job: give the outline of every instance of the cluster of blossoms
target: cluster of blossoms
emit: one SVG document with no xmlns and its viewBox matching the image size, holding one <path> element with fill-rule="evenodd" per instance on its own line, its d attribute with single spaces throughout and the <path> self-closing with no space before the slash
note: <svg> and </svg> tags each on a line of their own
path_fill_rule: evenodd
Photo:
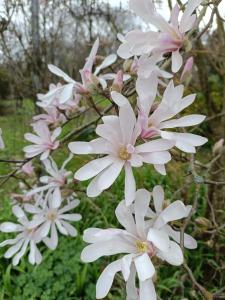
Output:
<svg viewBox="0 0 225 300">
<path fill-rule="evenodd" d="M 124 69 L 114 73 L 106 73 L 102 72 L 117 61 L 117 55 L 111 54 L 97 64 L 97 53 L 99 46 L 99 39 L 95 42 L 83 68 L 80 72 L 81 82 L 75 81 L 56 66 L 49 65 L 49 70 L 64 81 L 64 83 L 51 84 L 46 94 L 38 94 L 37 105 L 43 108 L 45 113 L 35 116 L 31 125 L 35 134 L 31 133 L 25 134 L 25 139 L 33 144 L 23 148 L 27 162 L 21 167 L 21 171 L 30 177 L 36 177 L 31 159 L 38 156 L 47 174 L 38 177 L 30 190 L 24 187 L 21 195 L 14 194 L 13 211 L 18 223 L 5 222 L 0 225 L 1 232 L 18 232 L 17 237 L 2 242 L 0 246 L 11 245 L 5 254 L 6 259 L 14 256 L 12 264 L 17 265 L 29 246 L 29 262 L 33 264 L 41 262 L 42 257 L 37 245 L 41 242 L 51 249 L 56 249 L 58 242 L 58 232 L 65 235 L 76 236 L 78 231 L 67 221 L 80 221 L 81 215 L 71 212 L 79 203 L 72 190 L 66 194 L 68 186 L 74 184 L 71 173 L 65 169 L 73 156 L 91 154 L 99 156 L 76 171 L 74 178 L 79 181 L 91 180 L 87 188 L 87 196 L 97 197 L 114 183 L 124 168 L 125 174 L 124 200 L 119 203 L 115 211 L 116 217 L 124 229 L 111 228 L 107 229 L 91 228 L 85 230 L 83 238 L 89 245 L 82 251 L 81 258 L 83 262 L 92 262 L 103 256 L 125 254 L 105 268 L 97 283 L 96 298 L 101 299 L 107 295 L 112 285 L 115 274 L 120 271 L 126 283 L 127 300 L 153 300 L 157 298 L 154 286 L 156 269 L 163 261 L 176 266 L 183 264 L 183 253 L 181 247 L 181 232 L 173 229 L 173 222 L 188 217 L 192 206 L 186 206 L 179 200 L 167 205 L 164 201 L 164 192 L 161 186 L 154 187 L 152 192 L 142 189 L 137 190 L 133 168 L 142 168 L 143 164 L 153 165 L 154 169 L 162 175 L 166 175 L 166 165 L 172 158 L 170 151 L 175 147 L 185 153 L 195 153 L 197 147 L 207 143 L 206 138 L 184 131 L 186 127 L 198 125 L 204 120 L 205 116 L 196 114 L 180 116 L 181 112 L 195 101 L 196 94 L 184 95 L 184 81 L 190 74 L 194 59 L 189 56 L 180 76 L 178 72 L 183 64 L 182 54 L 188 52 L 191 46 L 189 31 L 194 28 L 196 17 L 195 11 L 202 1 L 198 0 L 190 0 L 181 16 L 179 6 L 175 4 L 169 23 L 158 13 L 152 0 L 129 0 L 130 8 L 148 24 L 154 25 L 158 30 L 145 32 L 134 30 L 119 38 L 122 43 L 118 50 L 118 55 L 125 60 Z M 59 169 L 50 153 L 59 148 L 62 128 L 74 114 L 83 110 L 82 104 L 87 102 L 92 96 L 106 91 L 118 114 L 104 115 L 101 124 L 96 127 L 96 133 L 98 137 L 89 142 L 77 141 L 69 143 L 70 156 Z M 127 81 L 135 84 L 136 98 L 129 99 L 123 91 Z M 188 234 L 183 235 L 184 248 L 193 249 L 197 248 L 197 242 Z M 162 68 L 169 55 L 172 61 L 171 73 Z M 0 130 L 0 148 L 4 147 Z M 175 84 L 175 74 L 180 84 Z M 153 199 L 153 205 L 149 202 Z"/>
</svg>

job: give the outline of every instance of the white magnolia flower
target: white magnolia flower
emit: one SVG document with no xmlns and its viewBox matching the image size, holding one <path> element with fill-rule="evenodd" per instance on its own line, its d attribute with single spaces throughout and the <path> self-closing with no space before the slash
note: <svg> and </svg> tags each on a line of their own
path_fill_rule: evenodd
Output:
<svg viewBox="0 0 225 300">
<path fill-rule="evenodd" d="M 171 17 L 168 23 L 157 11 L 153 0 L 130 0 L 129 2 L 131 11 L 132 10 L 148 24 L 154 25 L 159 31 L 159 32 L 152 31 L 144 32 L 140 30 L 135 30 L 128 33 L 124 39 L 124 41 L 118 50 L 118 54 L 123 58 L 128 58 L 134 55 L 140 55 L 154 53 L 159 53 L 163 54 L 172 53 L 172 72 L 178 72 L 183 62 L 180 50 L 189 43 L 187 36 L 187 32 L 191 30 L 195 24 L 196 18 L 195 9 L 201 4 L 202 0 L 190 0 L 187 5 L 180 19 L 179 16 L 181 11 L 178 5 L 176 4 L 171 13 Z"/>
<path fill-rule="evenodd" d="M 73 156 L 71 153 L 67 160 L 65 160 L 60 169 L 58 167 L 54 160 L 50 157 L 42 162 L 44 166 L 46 171 L 50 176 L 46 175 L 45 176 L 41 176 L 39 180 L 44 185 L 37 187 L 33 189 L 27 193 L 27 196 L 31 196 L 36 194 L 40 192 L 47 191 L 47 190 L 53 192 L 53 194 L 54 202 L 57 208 L 60 202 L 61 203 L 62 199 L 61 192 L 61 188 L 65 186 L 68 182 L 70 176 L 72 172 L 65 169 L 67 164 L 69 163 Z"/>
<path fill-rule="evenodd" d="M 69 144 L 69 148 L 72 153 L 79 154 L 101 154 L 106 156 L 92 161 L 84 166 L 75 173 L 75 179 L 83 181 L 94 177 L 87 189 L 87 193 L 89 197 L 95 197 L 112 185 L 124 167 L 125 173 L 125 199 L 128 206 L 133 201 L 135 196 L 136 186 L 132 168 L 142 167 L 143 163 L 152 164 L 158 172 L 165 174 L 165 169 L 164 164 L 171 160 L 171 156 L 168 151 L 175 143 L 162 139 L 157 139 L 137 146 L 137 139 L 140 135 L 140 127 L 137 121 L 133 110 L 127 98 L 116 92 L 112 92 L 112 99 L 120 106 L 119 111 L 119 116 L 107 116 L 102 118 L 104 123 L 97 126 L 96 133 L 101 137 L 90 142 L 74 142 Z"/>
<path fill-rule="evenodd" d="M 57 247 L 58 243 L 58 237 L 57 230 L 64 235 L 68 235 L 74 237 L 77 235 L 77 230 L 67 221 L 77 221 L 81 220 L 81 214 L 69 213 L 67 212 L 72 210 L 79 205 L 80 201 L 76 199 L 72 201 L 68 204 L 63 207 L 61 202 L 54 198 L 54 193 L 47 193 L 45 201 L 42 205 L 38 206 L 27 204 L 24 206 L 25 210 L 33 215 L 33 219 L 28 226 L 31 230 L 36 227 L 36 234 L 42 239 L 46 246 L 53 250 Z M 47 236 L 50 234 L 50 237 Z"/>
<path fill-rule="evenodd" d="M 173 239 L 175 242 L 180 243 L 181 235 L 180 230 L 174 230 L 168 223 L 172 221 L 177 220 L 184 218 L 188 216 L 192 208 L 190 205 L 186 206 L 179 200 L 173 202 L 165 208 L 164 205 L 164 192 L 162 186 L 154 186 L 152 194 L 153 198 L 153 202 L 155 211 L 150 208 L 148 210 L 146 217 L 151 219 L 147 222 L 149 227 L 162 230 L 167 233 L 169 237 Z M 197 243 L 195 239 L 188 234 L 184 233 L 184 247 L 189 249 L 193 249 L 197 248 Z"/>
<path fill-rule="evenodd" d="M 0 127 L 0 149 L 4 149 L 5 147 L 4 142 L 2 136 L 2 130 Z"/>
<path fill-rule="evenodd" d="M 4 246 L 9 245 L 11 246 L 4 255 L 5 258 L 9 258 L 13 257 L 12 261 L 13 265 L 18 265 L 19 261 L 25 254 L 28 246 L 30 250 L 28 258 L 30 263 L 34 265 L 35 264 L 40 264 L 42 260 L 42 256 L 36 245 L 41 241 L 40 235 L 39 237 L 36 232 L 36 228 L 30 229 L 28 225 L 29 225 L 29 221 L 26 215 L 22 209 L 18 206 L 14 206 L 13 211 L 14 215 L 18 218 L 18 223 L 7 222 L 0 224 L 0 231 L 8 233 L 11 232 L 15 232 L 19 234 L 13 239 L 9 239 L 4 241 L 5 242 L 0 243 L 0 247 Z"/>
<path fill-rule="evenodd" d="M 193 114 L 181 117 L 177 119 L 171 119 L 186 108 L 193 103 L 196 97 L 196 94 L 189 95 L 183 98 L 184 86 L 180 85 L 175 87 L 172 80 L 168 85 L 164 93 L 162 100 L 153 112 L 150 112 L 154 104 L 154 97 L 152 97 L 151 90 L 148 93 L 149 85 L 145 81 L 141 81 L 138 90 L 137 88 L 139 99 L 138 98 L 139 113 L 139 119 L 142 130 L 141 134 L 142 138 L 147 139 L 160 136 L 164 139 L 167 139 L 173 141 L 175 146 L 182 151 L 190 153 L 195 153 L 196 151 L 195 147 L 203 145 L 207 142 L 207 138 L 197 135 L 189 133 L 184 133 L 169 131 L 166 129 L 171 129 L 198 125 L 205 119 L 204 115 Z"/>
<path fill-rule="evenodd" d="M 151 195 L 148 191 L 141 189 L 136 192 L 136 196 L 134 206 L 127 207 L 124 200 L 119 204 L 116 210 L 116 216 L 119 222 L 125 229 L 105 229 L 92 228 L 85 230 L 83 240 L 90 244 L 82 251 L 81 258 L 84 262 L 92 262 L 103 256 L 108 256 L 125 253 L 123 257 L 115 261 L 105 268 L 97 282 L 96 291 L 96 298 L 99 299 L 106 297 L 112 285 L 115 274 L 121 271 L 125 281 L 127 282 L 127 299 L 153 300 L 157 299 L 152 279 L 155 273 L 155 269 L 153 262 L 155 257 L 167 262 L 172 265 L 178 266 L 183 263 L 183 254 L 179 245 L 175 242 L 170 240 L 169 235 L 165 230 L 165 223 L 186 217 L 190 207 L 185 207 L 181 201 L 175 202 L 174 209 L 171 208 L 161 212 L 161 217 L 157 217 L 165 222 L 154 221 L 151 227 L 149 222 L 146 218 L 149 212 L 149 204 Z M 136 273 L 139 280 L 139 294 L 137 291 L 135 283 Z M 154 205 L 161 205 L 159 198 L 159 202 Z M 153 200 L 156 201 L 156 196 Z"/>
<path fill-rule="evenodd" d="M 37 123 L 39 124 L 34 124 L 33 127 L 34 131 L 37 135 L 29 133 L 25 133 L 25 139 L 33 143 L 35 145 L 32 145 L 24 147 L 23 151 L 25 152 L 25 157 L 27 158 L 31 158 L 41 154 L 40 160 L 45 160 L 49 155 L 51 150 L 53 150 L 57 149 L 59 145 L 59 141 L 56 141 L 56 139 L 61 133 L 61 129 L 60 127 L 56 128 L 53 132 L 50 132 L 50 131 L 46 124 L 42 122 Z"/>
<path fill-rule="evenodd" d="M 65 123 L 67 119 L 66 118 L 64 114 L 60 113 L 60 111 L 54 106 L 51 106 L 47 107 L 43 107 L 43 108 L 46 112 L 47 113 L 40 114 L 33 117 L 33 121 L 36 123 L 37 122 L 43 122 L 47 125 L 55 128 Z"/>
<path fill-rule="evenodd" d="M 42 103 L 46 103 L 49 105 L 53 102 L 57 95 L 60 104 L 65 104 L 70 101 L 78 94 L 83 94 L 87 93 L 92 90 L 96 85 L 100 84 L 104 90 L 107 86 L 106 80 L 107 80 L 115 78 L 116 74 L 113 74 L 113 78 L 112 78 L 112 74 L 99 75 L 100 71 L 110 66 L 116 61 L 117 57 L 114 53 L 106 57 L 100 65 L 96 67 L 95 71 L 93 73 L 93 67 L 96 57 L 99 46 L 99 39 L 97 39 L 94 44 L 91 50 L 89 57 L 88 57 L 83 69 L 80 71 L 82 83 L 77 82 L 56 66 L 52 65 L 48 65 L 50 72 L 63 79 L 67 83 L 64 85 L 59 85 L 53 89 L 52 89 L 45 95 L 41 95 L 41 99 Z"/>
</svg>

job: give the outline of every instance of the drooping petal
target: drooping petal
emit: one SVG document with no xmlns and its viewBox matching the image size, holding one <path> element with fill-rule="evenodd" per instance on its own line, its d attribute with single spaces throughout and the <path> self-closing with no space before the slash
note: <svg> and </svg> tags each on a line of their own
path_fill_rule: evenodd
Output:
<svg viewBox="0 0 225 300">
<path fill-rule="evenodd" d="M 172 52 L 172 71 L 175 73 L 177 73 L 180 69 L 183 63 L 183 59 L 180 53 L 180 52 L 179 48 L 178 50 Z"/>
<path fill-rule="evenodd" d="M 126 206 L 125 201 L 121 201 L 118 205 L 115 211 L 115 216 L 116 214 L 117 219 L 122 226 L 130 233 L 134 235 L 136 235 L 137 234 L 136 227 L 132 213 L 131 207 Z"/>
<path fill-rule="evenodd" d="M 176 243 L 172 241 L 170 241 L 170 246 L 168 251 L 160 253 L 165 260 L 170 264 L 176 266 L 178 266 L 182 264 L 183 262 L 183 254 L 181 249 L 179 245 Z"/>
<path fill-rule="evenodd" d="M 133 174 L 132 167 L 131 168 L 130 164 L 125 164 L 125 198 L 126 204 L 127 206 L 131 205 L 131 204 L 134 200 L 135 199 L 136 185 L 135 179 Z"/>
<path fill-rule="evenodd" d="M 145 217 L 146 216 L 150 201 L 150 194 L 147 190 L 143 189 L 139 189 L 136 193 L 135 201 L 134 205 L 135 217 L 137 232 L 140 237 L 144 240 L 146 239 Z"/>
<path fill-rule="evenodd" d="M 101 299 L 106 297 L 111 287 L 116 273 L 120 271 L 121 271 L 121 259 L 120 259 L 116 261 L 107 266 L 102 273 L 99 278 L 96 285 L 96 299 Z"/>
<path fill-rule="evenodd" d="M 157 300 L 157 297 L 154 285 L 152 279 L 148 279 L 144 281 L 140 281 L 140 290 L 139 294 L 140 296 L 140 300 Z"/>
<path fill-rule="evenodd" d="M 153 196 L 154 206 L 157 213 L 161 212 L 163 207 L 164 196 L 164 192 L 163 188 L 159 185 L 153 188 Z"/>
<path fill-rule="evenodd" d="M 145 253 L 135 258 L 134 261 L 138 276 L 140 281 L 144 281 L 150 278 L 154 275 L 155 271 L 154 265 L 152 263 L 150 258 L 147 253 Z"/>
</svg>

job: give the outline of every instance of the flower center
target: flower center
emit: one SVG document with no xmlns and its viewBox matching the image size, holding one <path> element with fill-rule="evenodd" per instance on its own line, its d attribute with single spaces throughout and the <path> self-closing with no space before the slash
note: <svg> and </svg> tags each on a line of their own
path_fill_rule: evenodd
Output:
<svg viewBox="0 0 225 300">
<path fill-rule="evenodd" d="M 50 212 L 47 214 L 47 218 L 52 221 L 54 221 L 56 218 L 57 214 L 54 212 Z"/>
<path fill-rule="evenodd" d="M 137 241 L 136 244 L 137 249 L 139 253 L 143 253 L 148 252 L 149 246 L 147 242 Z"/>
<path fill-rule="evenodd" d="M 125 160 L 129 160 L 131 157 L 131 153 L 128 152 L 126 147 L 125 146 L 121 146 L 119 150 L 119 155 L 120 159 Z"/>
</svg>

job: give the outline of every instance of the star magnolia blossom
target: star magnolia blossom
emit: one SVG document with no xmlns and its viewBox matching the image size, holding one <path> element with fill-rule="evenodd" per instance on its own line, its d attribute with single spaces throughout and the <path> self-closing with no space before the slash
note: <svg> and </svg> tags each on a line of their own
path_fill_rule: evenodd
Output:
<svg viewBox="0 0 225 300">
<path fill-rule="evenodd" d="M 41 241 L 40 235 L 39 237 L 36 232 L 36 228 L 31 229 L 28 227 L 29 221 L 26 215 L 22 209 L 18 206 L 14 206 L 13 211 L 14 215 L 18 218 L 18 224 L 9 222 L 2 223 L 0 226 L 0 231 L 7 233 L 13 232 L 17 232 L 19 234 L 13 239 L 9 239 L 1 243 L 0 244 L 0 248 L 7 245 L 11 245 L 11 246 L 4 255 L 5 258 L 9 258 L 13 257 L 12 261 L 13 265 L 18 265 L 20 259 L 24 256 L 26 251 L 29 246 L 30 250 L 28 258 L 30 263 L 34 265 L 35 264 L 40 264 L 42 260 L 42 256 L 36 245 Z"/>
<path fill-rule="evenodd" d="M 75 179 L 83 181 L 94 177 L 87 189 L 87 195 L 90 197 L 96 197 L 112 185 L 124 167 L 125 172 L 125 198 L 127 205 L 130 205 L 135 196 L 136 186 L 132 168 L 142 167 L 143 163 L 152 164 L 158 172 L 165 174 L 165 169 L 164 165 L 171 160 L 171 156 L 168 151 L 175 143 L 162 139 L 157 139 L 137 146 L 137 140 L 141 133 L 139 123 L 137 121 L 133 110 L 127 99 L 117 92 L 112 92 L 112 99 L 120 106 L 119 111 L 119 116 L 108 116 L 102 118 L 104 123 L 97 126 L 96 133 L 101 137 L 90 142 L 74 142 L 69 144 L 70 151 L 75 154 L 101 154 L 106 156 L 97 159 L 90 162 L 84 166 L 75 173 Z"/>
<path fill-rule="evenodd" d="M 54 198 L 54 193 L 47 193 L 45 201 L 41 206 L 37 206 L 29 204 L 25 204 L 24 208 L 28 212 L 33 214 L 33 219 L 28 226 L 31 231 L 33 228 L 37 228 L 36 233 L 43 241 L 47 247 L 53 250 L 57 248 L 58 242 L 58 237 L 57 230 L 64 235 L 68 235 L 74 237 L 77 235 L 77 230 L 69 223 L 66 221 L 77 221 L 81 220 L 81 214 L 67 213 L 67 212 L 72 210 L 79 205 L 80 202 L 77 199 L 72 201 L 68 204 L 63 207 L 61 202 Z M 47 236 L 50 234 L 50 237 Z"/>
<path fill-rule="evenodd" d="M 117 57 L 115 54 L 110 55 L 104 59 L 104 60 L 96 69 L 93 73 L 93 67 L 96 57 L 99 46 L 99 39 L 97 39 L 94 44 L 85 64 L 84 68 L 80 71 L 82 83 L 77 82 L 70 77 L 65 73 L 57 67 L 53 65 L 48 65 L 49 70 L 54 74 L 62 78 L 68 84 L 58 86 L 57 88 L 51 90 L 45 95 L 41 97 L 43 102 L 51 103 L 57 94 L 59 98 L 59 103 L 62 104 L 66 103 L 72 99 L 75 94 L 84 94 L 88 93 L 97 87 L 99 82 L 104 90 L 107 86 L 106 80 L 115 78 L 116 74 L 113 74 L 113 78 L 107 74 L 103 75 L 99 75 L 100 71 L 108 67 L 116 61 Z"/>
<path fill-rule="evenodd" d="M 180 51 L 184 46 L 189 43 L 187 36 L 187 32 L 193 28 L 196 21 L 196 14 L 194 14 L 195 9 L 201 4 L 202 0 L 189 0 L 189 1 L 180 19 L 179 18 L 180 10 L 178 5 L 176 4 L 171 13 L 170 22 L 167 22 L 156 10 L 153 0 L 129 0 L 130 9 L 132 10 L 148 24 L 154 25 L 160 32 L 149 31 L 144 33 L 140 30 L 135 30 L 130 32 L 126 35 L 125 40 L 118 50 L 118 55 L 126 59 L 135 55 L 140 55 L 154 53 L 159 53 L 163 54 L 172 53 L 172 71 L 176 73 L 181 68 L 183 60 Z"/>
<path fill-rule="evenodd" d="M 26 174 L 32 176 L 30 175 L 34 175 L 34 167 L 32 163 L 32 161 L 28 161 L 28 162 L 24 164 L 21 168 L 21 171 Z"/>
<path fill-rule="evenodd" d="M 194 93 L 183 98 L 184 85 L 180 85 L 175 87 L 172 80 L 168 85 L 165 91 L 162 99 L 155 110 L 151 114 L 151 109 L 153 105 L 154 98 L 147 82 L 143 81 L 143 82 L 140 81 L 137 89 L 139 98 L 138 100 L 139 112 L 139 119 L 142 130 L 141 134 L 142 138 L 147 139 L 159 136 L 165 139 L 173 141 L 176 147 L 185 152 L 192 153 L 196 152 L 195 146 L 200 146 L 206 143 L 207 139 L 204 137 L 189 133 L 183 133 L 167 131 L 165 129 L 170 129 L 193 126 L 201 123 L 205 118 L 205 116 L 195 114 L 186 116 L 176 119 L 171 119 L 194 102 L 196 96 Z"/>
<path fill-rule="evenodd" d="M 49 129 L 45 123 L 41 122 L 37 123 L 39 124 L 34 124 L 33 126 L 34 132 L 38 135 L 36 135 L 29 133 L 25 134 L 25 139 L 30 142 L 34 143 L 34 145 L 26 146 L 23 150 L 25 153 L 26 158 L 31 158 L 41 154 L 40 159 L 42 160 L 46 159 L 49 155 L 51 150 L 53 150 L 57 149 L 59 145 L 59 141 L 56 141 L 56 139 L 61 133 L 61 127 L 57 128 L 52 132 L 49 131 Z"/>
<path fill-rule="evenodd" d="M 0 127 L 0 149 L 4 149 L 5 147 L 4 142 L 2 136 L 2 130 Z"/>
<path fill-rule="evenodd" d="M 42 162 L 44 166 L 46 171 L 50 176 L 41 176 L 39 180 L 44 185 L 42 186 L 37 187 L 27 193 L 28 197 L 44 191 L 52 191 L 53 195 L 54 203 L 52 203 L 53 207 L 55 206 L 58 207 L 62 200 L 61 192 L 61 188 L 65 186 L 68 182 L 68 178 L 71 174 L 71 172 L 66 170 L 65 168 L 66 166 L 72 158 L 73 156 L 74 155 L 70 154 L 69 158 L 63 163 L 61 168 L 59 170 L 54 160 L 50 157 Z"/>
<path fill-rule="evenodd" d="M 58 85 L 50 84 L 49 88 L 49 92 L 45 95 L 43 94 L 38 94 L 37 97 L 38 98 L 37 105 L 43 108 L 44 109 L 48 107 L 53 108 L 51 107 L 56 108 L 60 110 L 64 110 L 67 116 L 79 109 L 79 105 L 81 98 L 82 97 L 78 94 L 74 93 L 71 98 L 65 103 L 60 103 L 60 99 L 62 90 L 62 86 L 63 87 L 61 83 L 56 84 Z"/>
<path fill-rule="evenodd" d="M 34 117 L 33 116 L 33 121 L 36 122 L 42 122 L 47 124 L 45 125 L 50 125 L 55 128 L 65 123 L 67 119 L 66 118 L 64 114 L 60 113 L 57 107 L 51 106 L 49 107 L 43 108 L 46 112 L 46 114 L 41 114 Z"/>
<path fill-rule="evenodd" d="M 116 255 L 124 252 L 126 255 L 107 266 L 98 280 L 96 288 L 96 298 L 99 299 L 106 297 L 112 285 L 114 277 L 117 272 L 121 271 L 125 281 L 127 282 L 127 299 L 131 300 L 153 300 L 157 299 L 152 279 L 155 273 L 155 268 L 153 264 L 156 257 L 167 262 L 172 265 L 178 266 L 183 263 L 183 254 L 179 245 L 170 239 L 168 233 L 164 230 L 167 223 L 173 221 L 186 217 L 190 210 L 190 207 L 186 207 L 181 201 L 177 201 L 160 213 L 154 220 L 150 227 L 149 222 L 145 220 L 148 213 L 151 194 L 147 191 L 143 189 L 137 191 L 134 204 L 134 208 L 126 206 L 124 200 L 119 204 L 116 210 L 116 216 L 119 222 L 125 229 L 105 229 L 92 228 L 85 230 L 83 238 L 85 242 L 90 243 L 81 253 L 81 259 L 85 262 L 92 262 L 103 256 Z M 161 202 L 162 195 L 155 190 L 154 202 L 157 207 L 161 208 L 162 200 Z M 139 294 L 136 288 L 135 282 L 136 272 L 139 280 Z M 134 218 L 132 213 L 134 210 Z"/>
</svg>

